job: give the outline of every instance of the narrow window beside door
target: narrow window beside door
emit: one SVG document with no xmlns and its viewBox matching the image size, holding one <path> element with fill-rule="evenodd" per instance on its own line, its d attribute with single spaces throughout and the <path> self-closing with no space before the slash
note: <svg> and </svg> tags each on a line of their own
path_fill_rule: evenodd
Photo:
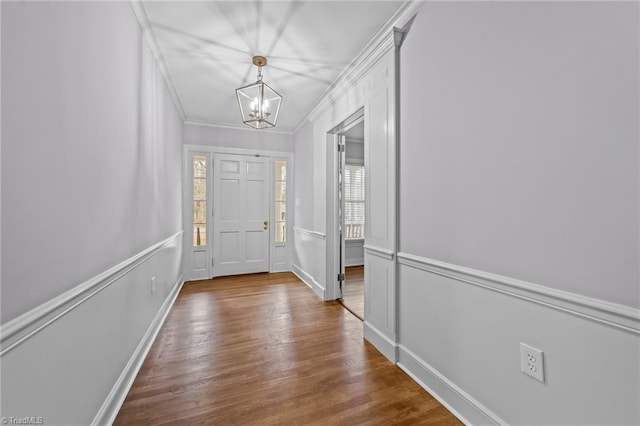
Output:
<svg viewBox="0 0 640 426">
<path fill-rule="evenodd" d="M 194 155 L 193 158 L 193 246 L 207 246 L 206 238 L 207 218 L 207 202 L 206 198 L 207 188 L 207 156 Z"/>
<path fill-rule="evenodd" d="M 275 223 L 275 243 L 286 243 L 286 169 L 287 165 L 285 160 L 277 160 L 275 163 Z"/>
</svg>

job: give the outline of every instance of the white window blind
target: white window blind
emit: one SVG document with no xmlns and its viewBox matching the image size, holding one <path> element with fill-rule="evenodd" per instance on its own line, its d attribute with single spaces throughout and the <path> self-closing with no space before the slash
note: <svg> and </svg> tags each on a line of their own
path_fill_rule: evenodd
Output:
<svg viewBox="0 0 640 426">
<path fill-rule="evenodd" d="M 345 233 L 345 239 L 359 239 L 364 238 L 365 210 L 365 171 L 364 166 L 354 165 L 346 165 L 344 171 L 344 189 L 345 209 L 344 213 Z"/>
</svg>

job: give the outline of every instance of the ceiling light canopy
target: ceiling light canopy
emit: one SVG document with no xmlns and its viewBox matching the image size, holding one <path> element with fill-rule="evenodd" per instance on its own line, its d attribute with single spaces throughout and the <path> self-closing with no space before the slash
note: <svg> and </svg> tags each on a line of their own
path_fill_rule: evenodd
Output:
<svg viewBox="0 0 640 426">
<path fill-rule="evenodd" d="M 236 94 L 242 118 L 243 123 L 257 129 L 261 129 L 275 127 L 278 117 L 280 107 L 282 100 L 282 96 L 262 81 L 262 67 L 267 66 L 267 59 L 262 56 L 253 56 L 253 64 L 258 67 L 258 72 L 257 81 L 253 84 L 236 89 Z"/>
</svg>

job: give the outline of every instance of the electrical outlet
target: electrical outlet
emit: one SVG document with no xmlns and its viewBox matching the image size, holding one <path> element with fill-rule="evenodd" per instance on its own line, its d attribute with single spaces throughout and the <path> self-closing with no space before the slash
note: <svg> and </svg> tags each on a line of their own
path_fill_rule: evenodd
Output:
<svg viewBox="0 0 640 426">
<path fill-rule="evenodd" d="M 523 343 L 520 344 L 521 366 L 521 371 L 539 381 L 544 383 L 544 365 L 543 352 L 537 349 Z"/>
<path fill-rule="evenodd" d="M 156 277 L 152 277 L 151 280 L 151 294 L 154 294 L 156 289 L 155 278 Z"/>
</svg>

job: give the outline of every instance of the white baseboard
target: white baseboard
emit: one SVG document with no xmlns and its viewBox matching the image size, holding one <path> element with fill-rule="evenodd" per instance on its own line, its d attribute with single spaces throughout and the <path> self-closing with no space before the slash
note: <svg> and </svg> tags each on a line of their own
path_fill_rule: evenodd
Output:
<svg viewBox="0 0 640 426">
<path fill-rule="evenodd" d="M 345 264 L 346 267 L 357 266 L 363 266 L 364 264 L 364 258 L 356 258 L 352 259 L 346 259 Z"/>
<path fill-rule="evenodd" d="M 462 419 L 472 424 L 640 424 L 638 379 L 640 375 L 640 349 L 638 336 L 631 309 L 616 307 L 596 312 L 596 302 L 549 291 L 541 287 L 447 265 L 423 262 L 399 253 L 398 286 L 398 329 L 399 365 Z M 520 347 L 523 342 L 542 351 L 545 367 L 543 382 L 537 381 L 522 373 Z M 602 389 L 612 389 L 607 395 L 602 395 Z"/>
<path fill-rule="evenodd" d="M 400 344 L 398 347 L 398 360 L 397 365 L 459 419 L 466 424 L 473 425 L 494 425 L 507 424 L 505 422 L 453 383 L 424 361 Z"/>
<path fill-rule="evenodd" d="M 139 368 L 182 284 L 182 232 L 178 232 L 104 272 L 2 326 L 2 381 L 3 391 L 1 396 L 2 416 L 17 417 L 36 412 L 48 424 L 108 424 L 113 420 Z"/>
<path fill-rule="evenodd" d="M 129 360 L 125 368 L 113 387 L 111 391 L 91 424 L 94 425 L 100 425 L 113 424 L 118 413 L 140 369 L 160 330 L 184 283 L 182 275 L 175 284 L 147 331 Z"/>
<path fill-rule="evenodd" d="M 325 288 L 320 285 L 317 281 L 313 279 L 313 277 L 297 265 L 293 264 L 292 267 L 292 272 L 302 281 L 310 288 L 312 289 L 317 296 L 324 300 L 325 294 Z"/>
<path fill-rule="evenodd" d="M 380 330 L 373 326 L 365 319 L 363 332 L 365 340 L 369 342 L 388 359 L 393 363 L 396 363 L 398 358 L 396 343 L 383 334 Z"/>
</svg>

